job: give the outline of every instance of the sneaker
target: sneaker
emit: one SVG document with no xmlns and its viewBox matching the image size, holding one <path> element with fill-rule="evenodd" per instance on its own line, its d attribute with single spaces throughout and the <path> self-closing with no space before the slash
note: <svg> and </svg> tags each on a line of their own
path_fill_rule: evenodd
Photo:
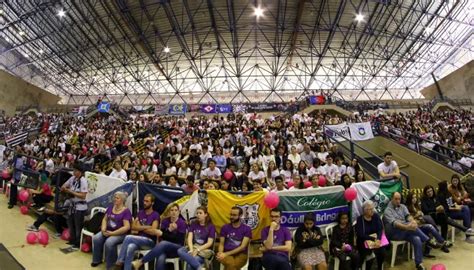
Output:
<svg viewBox="0 0 474 270">
<path fill-rule="evenodd" d="M 33 225 L 28 225 L 30 226 L 27 226 L 26 230 L 29 231 L 38 232 L 39 230 L 39 228 L 38 228 Z"/>
<path fill-rule="evenodd" d="M 46 209 L 45 208 L 44 206 L 40 208 L 36 211 L 42 212 Z"/>
<path fill-rule="evenodd" d="M 470 228 L 464 233 L 468 236 L 474 236 L 474 230 L 471 228 Z"/>
<path fill-rule="evenodd" d="M 445 241 L 444 244 L 446 247 L 451 248 L 453 245 L 453 243 L 449 241 Z"/>
<path fill-rule="evenodd" d="M 432 248 L 436 249 L 440 249 L 442 246 L 441 244 L 431 240 L 427 242 L 426 241 L 426 245 Z"/>
<path fill-rule="evenodd" d="M 11 204 L 9 204 L 8 207 L 8 209 L 12 209 L 14 206 Z"/>
<path fill-rule="evenodd" d="M 436 256 L 429 254 L 423 254 L 423 257 L 430 259 L 435 259 L 436 257 Z"/>
<path fill-rule="evenodd" d="M 419 270 L 426 270 L 426 268 L 421 264 L 417 265 L 416 264 L 416 269 Z"/>
<path fill-rule="evenodd" d="M 73 244 L 70 248 L 72 249 L 70 250 L 77 251 L 79 250 L 79 247 L 74 245 Z"/>
<path fill-rule="evenodd" d="M 91 265 L 91 267 L 96 267 L 101 264 L 101 262 L 97 263 L 92 262 Z"/>
<path fill-rule="evenodd" d="M 443 245 L 443 248 L 442 246 L 441 251 L 446 252 L 444 253 L 449 253 L 450 252 L 447 246 L 445 245 Z"/>
</svg>

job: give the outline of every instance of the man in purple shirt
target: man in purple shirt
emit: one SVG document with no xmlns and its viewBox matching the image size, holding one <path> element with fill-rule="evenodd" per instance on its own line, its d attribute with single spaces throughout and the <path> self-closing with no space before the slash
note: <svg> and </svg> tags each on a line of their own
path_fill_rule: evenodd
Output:
<svg viewBox="0 0 474 270">
<path fill-rule="evenodd" d="M 155 233 L 160 221 L 160 217 L 158 213 L 152 209 L 156 198 L 151 194 L 146 194 L 143 200 L 144 209 L 139 211 L 137 218 L 133 218 L 131 226 L 131 231 L 133 235 L 127 235 L 123 241 L 119 256 L 116 263 L 118 267 L 123 267 L 124 270 L 131 270 L 132 266 L 131 264 L 134 257 L 135 251 L 142 249 L 150 249 L 155 246 L 156 237 Z"/>
<path fill-rule="evenodd" d="M 225 270 L 237 270 L 242 268 L 247 262 L 248 257 L 247 250 L 249 242 L 252 236 L 251 228 L 245 224 L 241 223 L 243 210 L 235 205 L 231 210 L 230 217 L 230 223 L 223 226 L 220 233 L 220 241 L 216 257 L 219 262 L 223 265 Z"/>
<path fill-rule="evenodd" d="M 271 210 L 270 215 L 272 221 L 270 226 L 264 228 L 261 233 L 261 238 L 263 242 L 263 247 L 260 249 L 263 251 L 262 264 L 265 269 L 280 270 L 292 270 L 289 260 L 289 253 L 291 249 L 292 237 L 290 231 L 285 227 L 280 227 L 281 215 L 281 210 L 276 208 Z"/>
</svg>

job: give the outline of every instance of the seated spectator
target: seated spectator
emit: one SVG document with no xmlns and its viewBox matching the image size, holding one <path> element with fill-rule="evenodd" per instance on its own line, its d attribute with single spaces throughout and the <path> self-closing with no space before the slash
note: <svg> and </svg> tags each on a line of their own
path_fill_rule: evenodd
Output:
<svg viewBox="0 0 474 270">
<path fill-rule="evenodd" d="M 122 180 L 127 181 L 128 179 L 127 173 L 122 167 L 122 165 L 120 161 L 115 161 L 114 164 L 112 172 L 109 175 L 109 176 L 122 179 Z"/>
<path fill-rule="evenodd" d="M 258 182 L 261 184 L 266 182 L 265 179 L 266 179 L 265 176 L 264 172 L 260 170 L 259 165 L 256 163 L 255 163 L 251 165 L 252 170 L 249 172 L 248 177 L 248 181 L 252 184 L 256 183 L 254 182 Z"/>
<path fill-rule="evenodd" d="M 292 243 L 292 236 L 289 230 L 285 227 L 280 226 L 281 216 L 281 210 L 275 208 L 270 211 L 271 224 L 263 229 L 261 232 L 261 238 L 263 242 L 261 250 L 263 253 L 262 260 L 262 264 L 265 269 L 284 270 L 292 270 L 291 265 L 289 261 L 289 252 L 291 251 Z"/>
<path fill-rule="evenodd" d="M 163 165 L 162 176 L 165 177 L 173 175 L 176 175 L 177 171 L 175 166 L 173 166 L 170 160 L 165 160 L 163 163 Z"/>
<path fill-rule="evenodd" d="M 182 183 L 186 181 L 187 177 L 191 175 L 191 170 L 188 166 L 188 165 L 187 161 L 183 160 L 185 161 L 180 162 L 180 168 L 178 169 L 177 178 L 178 176 L 178 181 Z"/>
<path fill-rule="evenodd" d="M 216 163 L 213 159 L 209 160 L 208 168 L 204 169 L 201 174 L 201 179 L 204 180 L 212 180 L 220 182 L 222 173 L 221 172 L 216 166 Z"/>
<path fill-rule="evenodd" d="M 309 173 L 307 167 L 306 163 L 305 162 L 301 160 L 298 165 L 296 172 L 302 179 L 306 179 L 307 178 Z"/>
<path fill-rule="evenodd" d="M 199 189 L 199 187 L 194 183 L 195 181 L 194 177 L 192 175 L 188 175 L 186 179 L 186 183 L 181 186 L 181 187 L 187 194 L 191 194 L 195 191 Z"/>
<path fill-rule="evenodd" d="M 221 147 L 218 147 L 214 150 L 216 151 L 214 156 L 213 159 L 214 160 L 216 161 L 216 166 L 221 172 L 222 173 L 224 172 L 227 166 L 227 159 L 224 155 Z"/>
<path fill-rule="evenodd" d="M 174 258 L 178 257 L 177 251 L 184 246 L 184 242 L 186 231 L 186 224 L 184 220 L 180 218 L 179 205 L 177 204 L 172 204 L 169 209 L 169 217 L 163 220 L 161 224 L 160 229 L 156 231 L 155 235 L 160 238 L 160 242 L 146 254 L 143 258 L 132 262 L 133 267 L 138 270 L 144 264 L 156 259 L 155 266 L 155 270 L 166 269 L 166 258 Z"/>
<path fill-rule="evenodd" d="M 335 159 L 335 163 L 339 170 L 339 174 L 342 175 L 347 173 L 347 166 L 343 164 L 344 160 L 345 159 L 337 158 Z"/>
<path fill-rule="evenodd" d="M 275 181 L 276 177 L 280 176 L 280 173 L 276 166 L 275 162 L 272 160 L 270 161 L 269 161 L 267 170 L 266 171 L 266 178 L 270 188 L 274 188 L 275 184 Z"/>
<path fill-rule="evenodd" d="M 362 182 L 366 181 L 365 175 L 363 171 L 361 170 L 360 170 L 356 172 L 355 182 Z"/>
<path fill-rule="evenodd" d="M 142 249 L 150 249 L 155 246 L 156 238 L 156 231 L 159 225 L 160 217 L 158 213 L 152 209 L 156 198 L 151 194 L 145 194 L 143 201 L 143 209 L 138 212 L 137 218 L 132 218 L 131 231 L 132 235 L 127 235 L 124 240 L 120 249 L 120 253 L 117 260 L 116 265 L 121 268 L 123 266 L 125 270 L 131 270 L 132 265 L 131 265 L 136 251 Z"/>
<path fill-rule="evenodd" d="M 469 173 L 468 173 L 461 178 L 461 181 L 465 188 L 468 195 L 471 200 L 474 200 L 474 166 L 473 164 L 470 168 L 470 169 Z"/>
<path fill-rule="evenodd" d="M 422 264 L 423 258 L 423 243 L 426 243 L 427 247 L 440 248 L 442 246 L 429 241 L 430 237 L 425 234 L 418 226 L 416 222 L 410 214 L 406 206 L 401 203 L 401 194 L 395 191 L 392 195 L 391 201 L 385 210 L 384 215 L 384 220 L 386 232 L 389 239 L 396 240 L 402 240 L 410 242 L 414 246 L 415 260 L 415 265 L 417 270 L 426 269 Z M 425 249 L 425 255 L 429 254 L 429 248 Z"/>
<path fill-rule="evenodd" d="M 339 169 L 337 166 L 338 165 L 333 164 L 333 156 L 331 155 L 327 155 L 326 160 L 326 165 L 323 166 L 324 172 L 325 172 L 325 176 L 327 180 L 327 186 L 333 186 L 336 182 L 340 180 L 340 176 L 341 176 Z"/>
<path fill-rule="evenodd" d="M 461 183 L 459 176 L 455 173 L 451 178 L 451 182 L 448 186 L 448 189 L 455 203 L 459 205 L 466 205 L 470 207 L 474 207 L 474 204 L 469 197 L 469 195 L 466 191 L 464 187 Z"/>
<path fill-rule="evenodd" d="M 304 270 L 309 270 L 316 266 L 318 270 L 323 270 L 327 269 L 327 265 L 325 256 L 324 251 L 322 246 L 324 241 L 324 237 L 321 232 L 320 228 L 315 225 L 316 221 L 315 217 L 313 213 L 309 213 L 304 216 L 304 224 L 299 226 L 295 233 L 295 243 L 296 241 L 295 253 L 297 258 L 298 264 L 302 266 Z"/>
<path fill-rule="evenodd" d="M 397 162 L 392 159 L 392 153 L 387 151 L 384 155 L 384 162 L 380 163 L 377 167 L 379 174 L 380 178 L 385 179 L 399 179 L 401 177 Z"/>
<path fill-rule="evenodd" d="M 58 206 L 58 211 L 55 210 L 51 207 L 45 207 L 42 213 L 41 213 L 33 224 L 28 226 L 27 229 L 29 231 L 38 232 L 40 227 L 43 223 L 47 221 L 48 218 L 51 218 L 53 222 L 56 231 L 55 236 L 60 237 L 63 231 L 63 228 L 67 227 L 67 222 L 65 214 L 66 214 L 67 210 L 66 208 Z"/>
<path fill-rule="evenodd" d="M 358 252 L 356 249 L 354 243 L 354 230 L 352 226 L 349 221 L 349 217 L 348 213 L 344 212 L 340 212 L 338 215 L 337 220 L 338 225 L 332 229 L 333 230 L 330 242 L 330 253 L 334 256 L 338 258 L 340 262 L 340 269 L 358 269 L 359 263 L 360 265 Z M 345 257 L 350 257 L 350 261 L 348 262 Z"/>
<path fill-rule="evenodd" d="M 352 181 L 349 175 L 346 173 L 341 176 L 341 180 L 336 183 L 338 185 L 340 185 L 344 187 L 344 189 L 346 189 L 350 187 L 352 183 Z"/>
<path fill-rule="evenodd" d="M 474 235 L 474 231 L 471 228 L 471 215 L 469 207 L 465 205 L 460 205 L 455 203 L 448 189 L 448 185 L 446 181 L 441 181 L 443 182 L 438 183 L 438 188 L 437 199 L 443 207 L 448 217 L 457 220 L 463 220 L 463 226 L 468 229 L 465 231 L 466 235 L 466 241 L 469 243 L 474 243 L 474 240 L 470 237 Z"/>
<path fill-rule="evenodd" d="M 280 175 L 282 175 L 285 181 L 285 183 L 287 183 L 293 179 L 293 177 L 296 173 L 294 169 L 294 166 L 291 160 L 286 160 L 285 166 L 283 170 L 280 171 Z"/>
<path fill-rule="evenodd" d="M 359 171 L 361 171 L 361 168 L 359 164 L 357 159 L 355 157 L 353 160 L 352 158 L 350 165 L 348 166 L 346 171 L 348 175 L 352 178 L 356 178 L 356 173 Z"/>
<path fill-rule="evenodd" d="M 123 192 L 116 192 L 114 195 L 113 205 L 109 206 L 106 211 L 101 227 L 101 231 L 93 236 L 93 256 L 91 266 L 95 267 L 102 263 L 104 246 L 105 246 L 105 254 L 106 268 L 108 269 L 115 265 L 117 258 L 117 246 L 122 243 L 126 235 L 129 231 L 131 227 L 130 224 L 132 219 L 132 215 L 129 209 L 125 205 L 127 194 Z"/>
<path fill-rule="evenodd" d="M 283 179 L 281 176 L 277 176 L 275 179 L 275 185 L 273 189 L 275 191 L 281 191 L 286 190 L 286 188 L 284 184 Z"/>
<path fill-rule="evenodd" d="M 178 188 L 180 187 L 178 182 L 177 179 L 176 175 L 170 175 L 167 180 L 167 186 L 172 187 Z"/>
<path fill-rule="evenodd" d="M 235 205 L 231 210 L 230 217 L 230 224 L 225 224 L 222 228 L 220 234 L 220 240 L 216 259 L 223 265 L 225 270 L 239 270 L 247 263 L 248 257 L 248 246 L 252 237 L 252 233 L 250 227 L 245 224 L 241 223 L 243 210 Z"/>
<path fill-rule="evenodd" d="M 290 187 L 289 190 L 301 189 L 305 189 L 304 184 L 300 176 L 299 175 L 295 175 L 293 178 L 293 186 Z"/>
<path fill-rule="evenodd" d="M 356 240 L 356 245 L 360 255 L 360 263 L 359 267 L 362 267 L 362 265 L 365 260 L 365 258 L 373 252 L 375 254 L 377 262 L 377 269 L 382 270 L 385 256 L 385 248 L 381 246 L 381 242 L 383 231 L 383 225 L 381 220 L 379 216 L 375 211 L 374 205 L 372 201 L 368 200 L 362 204 L 363 214 L 357 218 L 357 221 L 355 229 L 357 239 Z M 366 261 L 366 269 L 371 269 L 372 264 L 372 260 Z"/>
<path fill-rule="evenodd" d="M 213 246 L 216 235 L 216 231 L 214 226 L 210 220 L 208 213 L 207 208 L 203 206 L 199 206 L 196 211 L 196 219 L 190 226 L 188 230 L 187 240 L 187 247 L 183 247 L 178 250 L 179 257 L 187 263 L 187 270 L 195 270 L 202 269 L 202 266 L 206 263 L 206 268 L 208 267 L 209 260 L 213 258 L 214 254 Z"/>
</svg>

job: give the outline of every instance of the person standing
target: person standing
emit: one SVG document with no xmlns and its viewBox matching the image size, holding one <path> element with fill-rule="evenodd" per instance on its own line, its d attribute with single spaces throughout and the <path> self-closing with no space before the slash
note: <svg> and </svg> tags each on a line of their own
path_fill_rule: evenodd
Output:
<svg viewBox="0 0 474 270">
<path fill-rule="evenodd" d="M 85 215 L 86 215 L 88 207 L 87 206 L 86 197 L 88 190 L 88 184 L 87 180 L 83 176 L 83 168 L 78 164 L 74 166 L 73 175 L 63 184 L 61 188 L 61 192 L 65 193 L 70 196 L 71 196 L 69 214 L 67 222 L 70 233 L 70 239 L 69 244 L 71 244 L 74 249 L 79 249 L 80 243 L 79 243 Z"/>
<path fill-rule="evenodd" d="M 281 217 L 281 210 L 275 208 L 270 211 L 270 217 L 272 221 L 270 225 L 264 228 L 261 233 L 261 238 L 263 242 L 263 246 L 261 249 L 263 253 L 262 261 L 262 265 L 267 269 L 280 270 L 292 270 L 291 265 L 289 259 L 289 252 L 291 251 L 292 241 L 292 236 L 289 230 L 285 227 L 280 227 Z"/>
</svg>

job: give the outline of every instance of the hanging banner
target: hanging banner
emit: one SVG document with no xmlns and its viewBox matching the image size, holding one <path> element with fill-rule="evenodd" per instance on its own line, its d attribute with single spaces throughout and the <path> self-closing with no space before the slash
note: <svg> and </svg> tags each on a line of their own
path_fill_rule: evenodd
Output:
<svg viewBox="0 0 474 270">
<path fill-rule="evenodd" d="M 89 212 L 93 207 L 99 206 L 102 207 L 106 207 L 110 205 L 113 201 L 113 196 L 115 192 L 120 191 L 127 192 L 128 196 L 126 203 L 127 208 L 132 209 L 132 199 L 133 183 L 127 183 L 121 179 L 100 174 L 86 172 L 85 177 L 88 183 L 88 192 L 86 196 L 86 200 L 88 205 Z"/>
<path fill-rule="evenodd" d="M 312 105 L 318 105 L 325 104 L 325 97 L 322 95 L 318 95 L 316 96 L 310 96 L 309 99 L 309 103 Z"/>
<path fill-rule="evenodd" d="M 230 211 L 233 206 L 240 207 L 243 211 L 242 222 L 249 226 L 252 230 L 252 240 L 260 239 L 261 235 L 261 231 L 264 227 L 268 226 L 270 222 L 269 213 L 270 210 L 265 206 L 263 201 L 266 194 L 265 192 L 256 192 L 243 196 L 234 195 L 226 191 L 214 190 L 207 190 L 208 202 L 208 209 L 209 215 L 218 232 L 220 232 L 222 226 L 230 222 Z"/>
<path fill-rule="evenodd" d="M 174 115 L 184 115 L 187 111 L 187 105 L 185 104 L 177 104 L 173 105 L 169 105 L 169 114 Z"/>
<path fill-rule="evenodd" d="M 325 125 L 324 128 L 324 133 L 329 137 L 334 139 L 338 141 L 345 141 L 347 137 L 347 139 L 351 139 L 348 126 L 347 125 L 345 122 L 337 125 Z"/>
<path fill-rule="evenodd" d="M 314 189 L 294 190 L 290 190 L 277 192 L 279 196 L 280 200 L 278 208 L 282 210 L 281 225 L 290 228 L 296 228 L 303 224 L 305 214 L 310 213 L 314 213 L 316 220 L 316 225 L 320 226 L 335 222 L 339 212 L 348 212 L 348 206 L 347 202 L 344 198 L 344 187 L 340 186 L 333 186 Z"/>
<path fill-rule="evenodd" d="M 216 105 L 214 104 L 208 104 L 206 105 L 200 105 L 200 112 L 205 113 L 216 113 Z"/>
<path fill-rule="evenodd" d="M 164 115 L 168 114 L 169 110 L 169 109 L 168 105 L 155 105 L 155 115 Z"/>
<path fill-rule="evenodd" d="M 97 107 L 98 111 L 98 112 L 103 113 L 108 113 L 110 109 L 110 103 L 103 101 L 99 103 Z"/>
<path fill-rule="evenodd" d="M 233 111 L 236 113 L 246 113 L 247 109 L 247 106 L 244 104 L 237 104 L 233 105 Z"/>
<path fill-rule="evenodd" d="M 140 182 L 138 185 L 138 191 L 139 209 L 143 209 L 143 199 L 146 194 L 151 193 L 155 198 L 155 202 L 153 207 L 157 212 L 161 214 L 165 212 L 165 210 L 169 204 L 178 200 L 185 196 L 184 190 L 177 188 L 172 188 L 170 187 Z"/>
<path fill-rule="evenodd" d="M 375 210 L 379 215 L 383 214 L 383 213 L 389 202 L 391 197 L 394 192 L 402 192 L 402 182 L 397 180 L 398 181 L 386 181 L 382 182 L 374 181 L 369 181 L 354 183 L 350 186 L 356 189 L 357 193 L 357 197 L 352 203 L 352 220 L 354 220 L 358 217 L 363 214 L 362 206 L 364 201 L 370 200 L 374 202 Z"/>
<path fill-rule="evenodd" d="M 230 104 L 218 104 L 217 107 L 217 113 L 232 113 L 233 109 L 232 111 L 232 105 Z"/>
<path fill-rule="evenodd" d="M 371 125 L 370 122 L 365 122 L 361 123 L 349 123 L 349 128 L 352 140 L 357 141 L 361 141 L 368 140 L 374 138 Z"/>
</svg>

